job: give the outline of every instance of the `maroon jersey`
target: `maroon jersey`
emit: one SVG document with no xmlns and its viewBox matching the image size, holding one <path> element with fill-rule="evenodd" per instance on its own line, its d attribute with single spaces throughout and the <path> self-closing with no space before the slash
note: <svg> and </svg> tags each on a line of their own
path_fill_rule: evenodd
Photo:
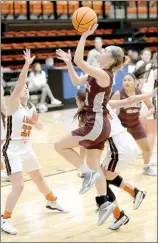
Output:
<svg viewBox="0 0 158 243">
<path fill-rule="evenodd" d="M 110 84 L 108 87 L 104 88 L 100 87 L 97 83 L 95 78 L 91 77 L 88 77 L 87 83 L 86 94 L 86 108 L 85 106 L 86 114 L 86 121 L 84 126 L 74 131 L 72 131 L 72 135 L 75 136 L 79 136 L 80 138 L 79 144 L 87 149 L 96 149 L 103 150 L 104 148 L 104 144 L 107 140 L 110 134 L 111 129 L 110 124 L 110 123 L 106 114 L 108 113 L 108 109 L 106 107 L 111 92 L 112 82 L 112 77 L 113 79 L 112 73 L 106 70 L 104 71 L 107 72 L 110 77 Z"/>
<path fill-rule="evenodd" d="M 95 78 L 88 76 L 86 92 L 85 110 L 88 112 L 98 112 L 106 114 L 108 111 L 106 107 L 107 103 L 108 103 L 111 92 L 113 78 L 113 74 L 109 71 L 108 70 L 104 70 L 110 77 L 110 84 L 109 86 L 104 88 L 98 85 Z"/>
<path fill-rule="evenodd" d="M 135 140 L 142 139 L 147 137 L 146 133 L 140 121 L 139 117 L 140 115 L 141 103 L 136 103 L 136 104 L 129 106 L 125 108 L 121 108 L 118 116 L 123 126 L 127 128 L 128 132 L 133 136 Z M 120 99 L 124 99 L 128 98 L 127 94 L 125 93 L 124 89 L 121 89 L 120 92 Z M 141 94 L 141 91 L 137 88 L 136 87 L 135 92 L 136 95 Z"/>
<path fill-rule="evenodd" d="M 122 125 L 127 128 L 133 127 L 134 126 L 140 122 L 139 117 L 140 115 L 141 103 L 136 103 L 134 104 L 129 106 L 125 108 L 120 108 L 120 112 L 118 116 L 121 121 Z M 125 92 L 124 89 L 121 89 L 120 92 L 120 100 L 125 99 L 129 97 Z M 136 95 L 141 94 L 141 91 L 137 88 L 136 87 L 135 92 Z"/>
</svg>

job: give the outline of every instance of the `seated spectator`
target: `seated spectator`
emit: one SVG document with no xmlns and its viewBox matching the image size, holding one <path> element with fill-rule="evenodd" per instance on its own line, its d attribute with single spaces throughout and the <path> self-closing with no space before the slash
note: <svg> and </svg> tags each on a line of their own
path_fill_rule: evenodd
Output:
<svg viewBox="0 0 158 243">
<path fill-rule="evenodd" d="M 102 52 L 104 52 L 104 48 L 102 48 L 103 42 L 102 44 L 102 39 L 100 37 L 96 37 L 94 41 L 95 48 L 90 51 L 89 51 L 87 59 L 87 62 L 91 65 L 96 67 L 100 67 L 99 66 L 98 58 Z"/>
<path fill-rule="evenodd" d="M 42 106 L 42 107 L 45 106 L 47 95 L 50 98 L 52 106 L 53 105 L 60 105 L 61 103 L 62 102 L 56 99 L 55 99 L 49 86 L 47 83 L 47 80 L 45 72 L 43 71 L 40 63 L 35 63 L 33 66 L 32 71 L 29 76 L 28 81 L 28 86 L 30 90 L 40 91 L 42 92 L 39 107 Z"/>
<path fill-rule="evenodd" d="M 43 70 L 45 73 L 48 78 L 48 71 L 49 69 L 53 69 L 54 67 L 54 59 L 52 57 L 48 57 L 47 59 L 46 57 L 45 64 L 44 66 L 43 64 Z"/>
</svg>

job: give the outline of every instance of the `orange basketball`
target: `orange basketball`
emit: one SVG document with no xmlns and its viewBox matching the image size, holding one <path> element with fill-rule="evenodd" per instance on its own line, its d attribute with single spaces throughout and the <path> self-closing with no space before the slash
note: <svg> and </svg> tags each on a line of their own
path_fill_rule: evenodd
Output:
<svg viewBox="0 0 158 243">
<path fill-rule="evenodd" d="M 87 7 L 82 7 L 80 8 L 79 8 L 73 13 L 72 18 L 72 23 L 75 29 L 82 33 L 83 32 L 84 32 L 91 26 L 97 23 L 97 16 L 96 14 L 91 8 Z"/>
</svg>

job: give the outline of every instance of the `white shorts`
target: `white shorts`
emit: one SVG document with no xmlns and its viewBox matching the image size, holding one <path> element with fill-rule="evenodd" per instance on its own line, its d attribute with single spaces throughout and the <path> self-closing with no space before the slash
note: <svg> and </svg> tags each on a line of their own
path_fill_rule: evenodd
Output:
<svg viewBox="0 0 158 243">
<path fill-rule="evenodd" d="M 138 150 L 137 145 L 133 137 L 126 131 L 123 132 L 118 134 L 108 139 L 108 150 L 105 158 L 102 164 L 102 167 L 109 171 L 119 173 L 123 170 L 125 170 L 131 162 L 135 160 L 137 156 L 137 152 Z"/>
<path fill-rule="evenodd" d="M 3 147 L 3 155 L 6 168 L 8 175 L 10 175 L 15 173 L 25 171 L 23 172 L 28 172 L 32 171 L 37 170 L 40 168 L 40 164 L 34 151 L 32 147 L 32 145 L 30 141 L 12 141 L 8 142 L 6 141 Z"/>
</svg>

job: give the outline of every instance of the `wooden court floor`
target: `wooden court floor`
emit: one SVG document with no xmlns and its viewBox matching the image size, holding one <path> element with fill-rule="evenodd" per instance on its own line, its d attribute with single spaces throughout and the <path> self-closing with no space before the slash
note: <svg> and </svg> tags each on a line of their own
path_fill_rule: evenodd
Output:
<svg viewBox="0 0 158 243">
<path fill-rule="evenodd" d="M 25 174 L 25 187 L 23 192 L 14 211 L 12 221 L 14 226 L 18 231 L 17 236 L 11 236 L 1 232 L 1 241 L 4 242 L 157 242 L 157 177 L 153 177 L 142 175 L 142 161 L 141 156 L 128 167 L 128 169 L 121 174 L 126 180 L 139 188 L 147 190 L 147 196 L 139 209 L 135 211 L 132 208 L 133 204 L 132 199 L 129 195 L 119 189 L 113 188 L 118 200 L 120 206 L 130 218 L 130 222 L 118 231 L 112 231 L 108 229 L 108 224 L 112 222 L 112 216 L 101 226 L 96 226 L 97 218 L 95 200 L 95 187 L 81 197 L 78 192 L 81 184 L 81 179 L 77 177 L 77 171 L 63 159 L 54 151 L 53 144 L 56 139 L 60 138 L 70 130 L 77 126 L 71 122 L 75 110 L 68 110 L 66 111 L 58 111 L 39 115 L 44 124 L 44 129 L 40 132 L 35 131 L 33 135 L 33 142 L 34 148 L 40 160 L 43 173 L 48 183 L 53 191 L 58 197 L 60 201 L 68 210 L 69 214 L 63 214 L 51 211 L 45 208 L 46 202 L 44 197 L 37 190 L 34 184 L 30 181 L 28 176 Z M 10 183 L 1 182 L 1 211 L 3 212 L 7 195 L 10 190 Z M 156 154 L 156 145 L 154 151 Z"/>
</svg>

